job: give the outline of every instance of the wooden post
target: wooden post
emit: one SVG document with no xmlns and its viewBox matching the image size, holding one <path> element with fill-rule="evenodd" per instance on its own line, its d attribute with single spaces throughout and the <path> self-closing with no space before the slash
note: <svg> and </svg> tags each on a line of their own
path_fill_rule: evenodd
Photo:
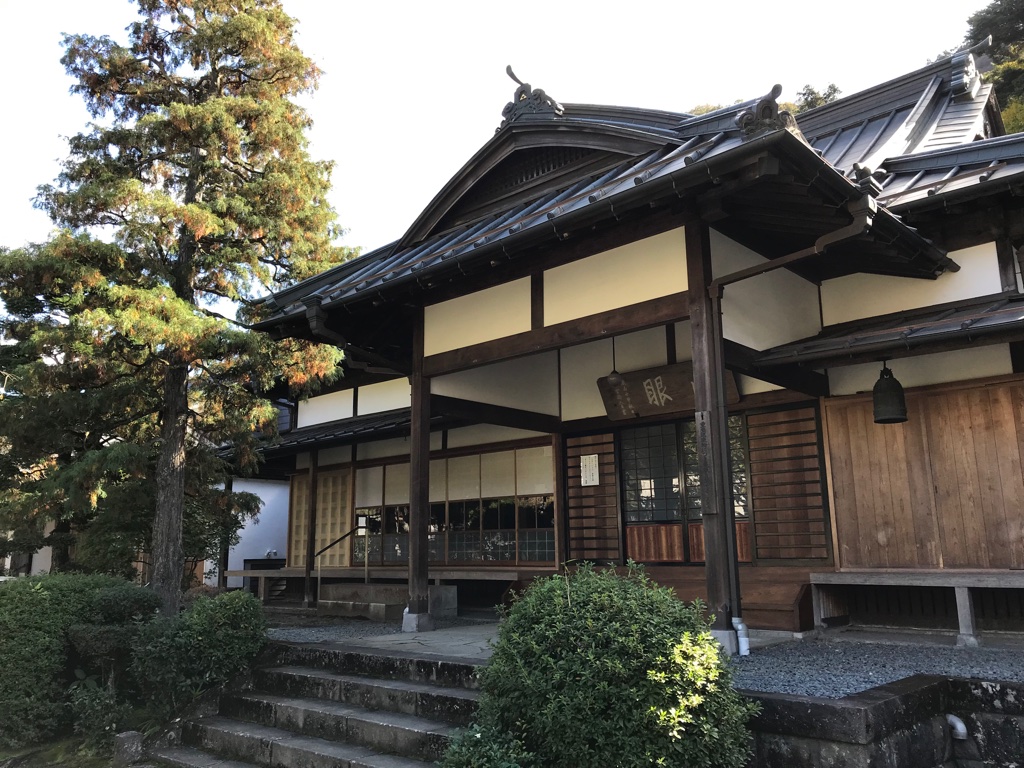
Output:
<svg viewBox="0 0 1024 768">
<path fill-rule="evenodd" d="M 312 571 L 314 567 L 313 561 L 316 547 L 318 469 L 318 449 L 310 450 L 310 465 L 309 474 L 310 478 L 308 494 L 308 527 L 304 583 L 304 607 L 310 607 L 315 604 L 316 600 L 312 582 Z"/>
<path fill-rule="evenodd" d="M 428 536 L 429 514 L 430 379 L 423 375 L 424 333 L 424 317 L 421 309 L 414 327 L 411 381 L 410 491 L 409 570 L 409 600 L 403 621 L 403 632 L 411 632 L 433 630 L 433 625 L 429 612 Z"/>
<path fill-rule="evenodd" d="M 229 561 L 230 548 L 226 538 L 221 543 L 218 561 L 218 588 L 222 590 L 227 590 L 227 573 Z M 225 482 L 225 492 L 227 496 L 225 513 L 230 514 L 233 507 L 232 497 L 233 489 L 233 476 L 228 476 Z"/>
<path fill-rule="evenodd" d="M 698 467 L 700 479 L 708 601 L 715 618 L 713 632 L 731 654 L 736 652 L 737 644 L 732 618 L 740 616 L 739 585 L 731 491 L 727 413 L 725 394 L 720 298 L 710 296 L 708 290 L 712 277 L 709 231 L 706 224 L 696 221 L 686 225 L 685 232 L 693 358 Z"/>
</svg>

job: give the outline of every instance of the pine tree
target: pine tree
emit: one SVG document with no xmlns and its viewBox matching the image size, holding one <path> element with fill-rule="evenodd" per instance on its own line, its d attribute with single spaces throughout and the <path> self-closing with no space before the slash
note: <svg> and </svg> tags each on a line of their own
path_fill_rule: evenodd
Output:
<svg viewBox="0 0 1024 768">
<path fill-rule="evenodd" d="M 274 409 L 256 394 L 284 376 L 293 387 L 312 386 L 338 375 L 339 351 L 293 341 L 276 344 L 213 311 L 216 299 L 250 305 L 254 297 L 333 266 L 352 254 L 331 244 L 339 231 L 327 199 L 331 164 L 310 160 L 304 133 L 310 118 L 292 99 L 317 87 L 318 69 L 293 43 L 294 23 L 277 0 L 138 0 L 140 19 L 128 27 L 127 45 L 105 36 L 67 35 L 63 63 L 97 122 L 69 140 L 70 154 L 55 185 L 41 186 L 37 202 L 63 232 L 44 245 L 0 253 L 0 294 L 9 309 L 2 331 L 16 343 L 0 351 L 2 370 L 16 374 L 16 394 L 0 404 L 0 429 L 6 438 L 8 464 L 19 468 L 2 490 L 8 514 L 68 519 L 152 508 L 152 583 L 168 612 L 177 609 L 182 575 L 182 520 L 189 505 L 215 503 L 208 491 L 224 474 L 216 449 L 231 440 L 239 463 L 253 462 L 253 429 L 273 430 Z"/>
</svg>

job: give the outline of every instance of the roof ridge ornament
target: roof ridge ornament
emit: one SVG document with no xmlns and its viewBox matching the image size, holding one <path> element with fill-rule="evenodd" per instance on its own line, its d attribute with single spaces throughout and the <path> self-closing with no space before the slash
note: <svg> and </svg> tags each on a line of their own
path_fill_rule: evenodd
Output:
<svg viewBox="0 0 1024 768">
<path fill-rule="evenodd" d="M 513 71 L 511 65 L 507 65 L 506 72 L 510 78 L 519 85 L 514 94 L 512 101 L 506 104 L 502 111 L 503 121 L 497 130 L 501 130 L 504 126 L 527 114 L 544 114 L 561 115 L 565 112 L 563 106 L 545 93 L 543 89 L 533 89 L 529 83 L 525 83 L 518 78 Z"/>
<path fill-rule="evenodd" d="M 950 83 L 954 96 L 968 95 L 972 99 L 976 97 L 980 89 L 981 79 L 974 55 L 982 53 L 991 46 L 992 36 L 990 35 L 972 47 L 955 52 L 951 57 L 951 78 Z"/>
<path fill-rule="evenodd" d="M 745 108 L 738 112 L 734 120 L 735 124 L 745 135 L 750 136 L 768 130 L 786 128 L 784 115 L 788 117 L 788 113 L 780 113 L 777 100 L 782 91 L 782 85 L 775 84 L 769 93 L 757 100 L 750 102 Z"/>
</svg>

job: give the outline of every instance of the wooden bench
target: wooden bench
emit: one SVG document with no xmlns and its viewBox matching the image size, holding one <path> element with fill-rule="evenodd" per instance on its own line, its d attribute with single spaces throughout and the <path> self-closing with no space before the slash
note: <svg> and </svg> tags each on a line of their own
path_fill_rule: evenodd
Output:
<svg viewBox="0 0 1024 768">
<path fill-rule="evenodd" d="M 954 589 L 959 627 L 957 645 L 976 646 L 980 644 L 976 626 L 972 590 L 978 588 L 1001 588 L 1024 589 L 1024 571 L 992 570 L 920 570 L 865 569 L 828 572 L 814 572 L 810 574 L 814 623 L 817 628 L 826 628 L 826 619 L 849 616 L 845 597 L 839 587 L 857 586 L 936 587 Z"/>
</svg>

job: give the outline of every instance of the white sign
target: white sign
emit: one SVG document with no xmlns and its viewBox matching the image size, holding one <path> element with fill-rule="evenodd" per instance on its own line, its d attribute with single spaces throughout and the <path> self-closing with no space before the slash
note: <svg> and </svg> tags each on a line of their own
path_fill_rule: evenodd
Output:
<svg viewBox="0 0 1024 768">
<path fill-rule="evenodd" d="M 581 485 L 585 487 L 588 486 L 596 486 L 600 485 L 599 457 L 596 453 L 591 455 L 583 455 L 580 457 L 581 475 Z"/>
</svg>

